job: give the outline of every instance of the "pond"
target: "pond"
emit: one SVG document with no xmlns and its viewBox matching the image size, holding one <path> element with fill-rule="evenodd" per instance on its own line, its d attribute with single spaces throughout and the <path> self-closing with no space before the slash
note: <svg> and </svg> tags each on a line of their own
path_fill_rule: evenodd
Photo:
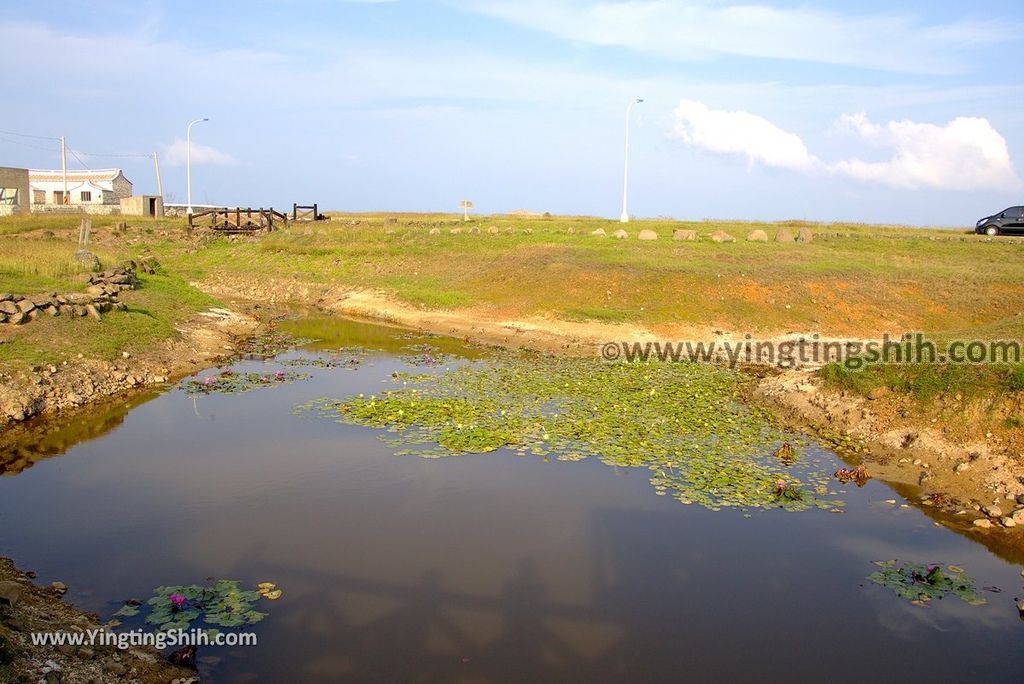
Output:
<svg viewBox="0 0 1024 684">
<path fill-rule="evenodd" d="M 1023 627 L 1013 597 L 1023 596 L 1020 560 L 991 552 L 973 539 L 936 524 L 932 510 L 911 506 L 886 483 L 842 484 L 830 476 L 848 463 L 810 439 L 779 432 L 736 401 L 732 378 L 712 370 L 612 369 L 593 362 L 521 357 L 358 322 L 317 319 L 283 325 L 294 336 L 317 339 L 293 351 L 271 339 L 259 356 L 234 362 L 230 383 L 214 368 L 171 390 L 83 416 L 21 445 L 0 479 L 0 554 L 37 573 L 41 582 L 59 580 L 71 587 L 66 600 L 108 619 L 130 598 L 149 598 L 158 586 L 208 584 L 211 578 L 238 580 L 245 588 L 272 581 L 281 598 L 255 601 L 267 617 L 247 629 L 258 634 L 259 646 L 200 649 L 200 672 L 215 682 L 511 681 L 717 681 L 1021 680 Z M 973 579 L 979 602 L 940 592 L 922 606 L 867 578 L 874 573 L 891 579 L 903 563 L 951 565 Z M 792 444 L 797 456 L 775 458 L 783 442 Z M 456 420 L 435 422 L 446 401 Z"/>
</svg>

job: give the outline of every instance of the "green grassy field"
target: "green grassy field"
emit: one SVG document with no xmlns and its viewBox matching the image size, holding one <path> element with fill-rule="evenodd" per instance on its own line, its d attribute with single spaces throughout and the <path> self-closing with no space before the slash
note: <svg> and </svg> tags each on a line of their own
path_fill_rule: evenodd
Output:
<svg viewBox="0 0 1024 684">
<path fill-rule="evenodd" d="M 121 217 L 94 217 L 95 249 L 106 264 L 150 252 L 160 258 L 164 272 L 128 299 L 135 313 L 109 319 L 125 323 L 126 332 L 105 332 L 88 352 L 102 354 L 126 340 L 139 345 L 172 333 L 173 322 L 210 303 L 185 283 L 220 275 L 287 278 L 295 281 L 384 291 L 398 301 L 426 309 L 464 310 L 471 315 L 513 317 L 543 316 L 571 323 L 586 321 L 642 325 L 670 339 L 716 330 L 765 336 L 796 331 L 850 337 L 921 331 L 938 338 L 1024 338 L 1024 240 L 989 240 L 955 231 L 841 224 L 637 221 L 626 226 L 630 240 L 590 236 L 599 227 L 610 234 L 621 226 L 618 222 L 586 217 L 477 217 L 468 225 L 450 215 L 333 215 L 330 222 L 294 225 L 259 238 L 187 237 L 183 219 L 129 220 L 130 228 L 124 233 L 113 230 Z M 29 216 L 0 219 L 0 291 L 23 293 L 82 288 L 80 276 L 69 264 L 79 217 Z M 54 320 L 22 328 L 0 348 L 0 362 L 25 361 L 54 353 L 42 337 L 75 335 L 69 326 L 88 323 Z M 794 231 L 806 224 L 817 234 L 811 244 L 746 242 L 746 234 L 760 227 L 772 238 L 781 227 Z M 696 229 L 703 237 L 695 242 L 671 240 L 673 229 Z M 721 228 L 737 238 L 735 243 L 714 244 L 704 236 Z M 656 230 L 659 240 L 641 243 L 635 236 L 642 227 Z"/>
</svg>

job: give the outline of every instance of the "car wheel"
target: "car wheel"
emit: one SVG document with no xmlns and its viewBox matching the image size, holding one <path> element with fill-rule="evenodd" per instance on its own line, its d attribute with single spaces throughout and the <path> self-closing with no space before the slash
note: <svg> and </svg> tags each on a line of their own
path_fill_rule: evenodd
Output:
<svg viewBox="0 0 1024 684">
<path fill-rule="evenodd" d="M 991 236 L 996 236 L 1000 233 L 996 226 L 989 226 L 985 231 L 986 235 Z"/>
</svg>

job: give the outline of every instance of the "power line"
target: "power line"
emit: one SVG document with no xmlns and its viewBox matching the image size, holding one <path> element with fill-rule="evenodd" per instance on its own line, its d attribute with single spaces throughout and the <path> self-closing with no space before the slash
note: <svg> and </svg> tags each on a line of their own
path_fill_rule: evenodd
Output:
<svg viewBox="0 0 1024 684">
<path fill-rule="evenodd" d="M 70 148 L 66 148 L 79 163 L 88 170 L 92 170 L 78 155 L 74 150 Z"/>
<path fill-rule="evenodd" d="M 84 152 L 79 150 L 79 153 L 85 156 L 107 158 L 149 158 L 152 156 L 148 154 L 128 153 L 94 153 Z"/>
<path fill-rule="evenodd" d="M 6 138 L 0 137 L 0 139 L 8 143 L 22 146 L 27 147 L 34 149 L 43 150 L 52 152 L 54 148 L 50 147 L 45 147 Z"/>
<path fill-rule="evenodd" d="M 58 137 L 34 135 L 15 132 L 12 131 L 0 130 L 0 133 L 22 137 L 29 138 L 51 140 L 58 141 L 61 139 Z"/>
</svg>

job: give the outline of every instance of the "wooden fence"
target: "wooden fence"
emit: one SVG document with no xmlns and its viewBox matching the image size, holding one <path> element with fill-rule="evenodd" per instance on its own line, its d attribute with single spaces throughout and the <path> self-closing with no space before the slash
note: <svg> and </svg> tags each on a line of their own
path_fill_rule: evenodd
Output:
<svg viewBox="0 0 1024 684">
<path fill-rule="evenodd" d="M 197 226 L 207 227 L 220 232 L 229 233 L 248 233 L 262 231 L 270 231 L 277 227 L 286 226 L 289 220 L 287 215 L 272 209 L 258 208 L 237 208 L 233 209 L 208 209 L 190 214 L 188 220 L 190 229 Z"/>
</svg>

